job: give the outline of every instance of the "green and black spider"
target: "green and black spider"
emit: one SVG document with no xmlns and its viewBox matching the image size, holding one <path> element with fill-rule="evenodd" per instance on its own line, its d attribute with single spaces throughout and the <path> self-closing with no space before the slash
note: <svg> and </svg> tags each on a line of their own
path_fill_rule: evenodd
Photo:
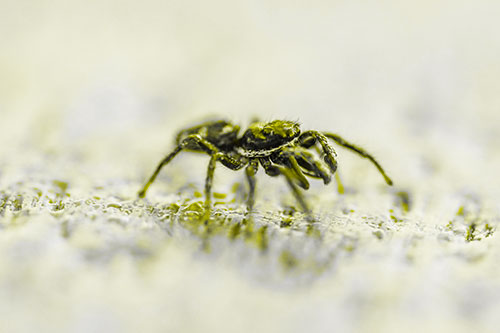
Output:
<svg viewBox="0 0 500 333">
<path fill-rule="evenodd" d="M 248 211 L 252 211 L 254 205 L 255 185 L 255 175 L 260 164 L 266 174 L 273 177 L 283 175 L 300 205 L 305 212 L 310 218 L 311 212 L 298 186 L 306 190 L 310 187 L 306 176 L 323 179 L 324 184 L 328 184 L 337 168 L 336 153 L 328 141 L 329 139 L 371 161 L 382 175 L 388 185 L 392 185 L 392 181 L 377 161 L 363 149 L 346 141 L 338 135 L 312 130 L 301 132 L 299 123 L 293 121 L 275 120 L 267 123 L 259 122 L 252 123 L 242 136 L 238 137 L 240 127 L 224 120 L 216 120 L 206 122 L 196 126 L 182 130 L 176 136 L 176 148 L 160 162 L 156 169 L 145 185 L 138 193 L 140 199 L 144 197 L 148 188 L 154 181 L 161 169 L 173 159 L 182 150 L 194 152 L 207 153 L 210 157 L 205 185 L 205 205 L 208 210 L 210 206 L 212 184 L 217 161 L 230 169 L 238 170 L 246 166 L 245 171 L 249 186 Z"/>
</svg>

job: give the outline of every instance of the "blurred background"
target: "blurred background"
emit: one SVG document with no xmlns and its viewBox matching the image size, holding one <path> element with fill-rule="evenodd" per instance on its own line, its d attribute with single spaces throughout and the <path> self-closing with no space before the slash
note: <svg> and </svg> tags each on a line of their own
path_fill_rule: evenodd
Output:
<svg viewBox="0 0 500 333">
<path fill-rule="evenodd" d="M 305 127 L 339 132 L 360 142 L 375 142 L 381 155 L 386 155 L 399 136 L 407 136 L 414 140 L 460 138 L 456 143 L 471 146 L 498 141 L 500 56 L 499 15 L 500 5 L 497 1 L 459 2 L 442 0 L 418 2 L 398 1 L 231 1 L 227 0 L 205 1 L 19 1 L 2 0 L 0 14 L 0 139 L 12 146 L 33 147 L 40 150 L 58 149 L 62 144 L 75 143 L 94 138 L 139 141 L 145 146 L 150 144 L 147 134 L 161 132 L 165 143 L 171 144 L 172 132 L 211 114 L 222 115 L 244 125 L 255 115 L 263 119 L 283 118 L 301 121 Z"/>
<path fill-rule="evenodd" d="M 280 118 L 300 121 L 304 127 L 336 132 L 364 146 L 382 160 L 396 179 L 407 179 L 415 164 L 444 164 L 443 168 L 469 175 L 475 184 L 484 179 L 485 158 L 498 162 L 499 120 L 500 36 L 498 18 L 500 7 L 499 1 L 459 2 L 442 0 L 421 2 L 397 1 L 214 1 L 18 1 L 0 0 L 0 138 L 5 156 L 31 149 L 37 152 L 77 151 L 85 144 L 89 154 L 127 168 L 129 174 L 143 179 L 163 153 L 170 149 L 175 131 L 212 115 L 226 117 L 244 126 L 255 116 L 265 120 Z M 420 154 L 439 161 L 422 162 Z"/>
</svg>

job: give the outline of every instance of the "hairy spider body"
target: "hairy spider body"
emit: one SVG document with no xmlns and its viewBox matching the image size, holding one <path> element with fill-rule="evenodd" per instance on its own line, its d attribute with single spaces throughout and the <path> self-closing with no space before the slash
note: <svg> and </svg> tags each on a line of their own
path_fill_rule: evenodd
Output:
<svg viewBox="0 0 500 333">
<path fill-rule="evenodd" d="M 211 191 L 216 161 L 233 170 L 238 170 L 244 167 L 249 186 L 248 207 L 249 211 L 253 209 L 255 192 L 255 175 L 260 165 L 269 176 L 284 176 L 294 195 L 304 211 L 311 217 L 311 212 L 302 194 L 298 188 L 309 189 L 309 183 L 306 176 L 323 180 L 324 184 L 328 184 L 337 168 L 336 153 L 327 139 L 331 139 L 341 146 L 345 147 L 370 160 L 380 172 L 388 185 L 392 185 L 392 181 L 374 158 L 363 149 L 348 142 L 336 134 L 319 132 L 312 130 L 301 132 L 300 126 L 297 122 L 277 120 L 265 123 L 261 122 L 253 122 L 242 136 L 238 137 L 240 127 L 224 120 L 215 120 L 182 130 L 176 136 L 176 148 L 160 162 L 153 174 L 139 193 L 139 197 L 144 197 L 149 186 L 153 183 L 161 168 L 167 164 L 182 150 L 205 153 L 211 156 L 208 166 L 205 188 L 205 202 L 206 208 L 210 208 Z"/>
</svg>

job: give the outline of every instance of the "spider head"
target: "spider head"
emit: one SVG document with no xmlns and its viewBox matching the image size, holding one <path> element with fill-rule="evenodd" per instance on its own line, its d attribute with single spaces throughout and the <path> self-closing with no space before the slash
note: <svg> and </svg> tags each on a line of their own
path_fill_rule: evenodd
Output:
<svg viewBox="0 0 500 333">
<path fill-rule="evenodd" d="M 240 142 L 242 148 L 249 150 L 259 150 L 276 148 L 289 142 L 300 135 L 300 127 L 298 123 L 289 121 L 277 120 L 267 123 L 257 122 L 252 124 L 243 135 Z"/>
</svg>

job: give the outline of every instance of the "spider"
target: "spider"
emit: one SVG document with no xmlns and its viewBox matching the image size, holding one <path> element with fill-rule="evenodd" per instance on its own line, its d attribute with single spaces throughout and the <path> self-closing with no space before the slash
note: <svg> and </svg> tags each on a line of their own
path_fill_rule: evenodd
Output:
<svg viewBox="0 0 500 333">
<path fill-rule="evenodd" d="M 179 131 L 176 137 L 176 148 L 162 160 L 143 188 L 139 191 L 138 196 L 143 199 L 149 186 L 153 183 L 161 169 L 183 150 L 192 152 L 207 153 L 210 157 L 205 184 L 205 204 L 206 210 L 210 208 L 212 185 L 216 163 L 220 162 L 229 169 L 238 170 L 244 167 L 249 186 L 249 192 L 247 206 L 249 212 L 253 210 L 256 184 L 255 176 L 260 164 L 267 175 L 274 177 L 282 175 L 285 179 L 299 204 L 305 213 L 310 217 L 312 212 L 298 187 L 306 190 L 310 187 L 307 177 L 322 179 L 325 185 L 331 181 L 331 177 L 337 170 L 336 152 L 330 144 L 329 139 L 371 161 L 381 174 L 388 185 L 393 185 L 392 181 L 375 158 L 361 148 L 347 141 L 335 134 L 310 130 L 302 132 L 298 123 L 293 121 L 277 120 L 269 122 L 253 122 L 242 136 L 238 137 L 240 127 L 225 120 L 213 120 Z"/>
</svg>

